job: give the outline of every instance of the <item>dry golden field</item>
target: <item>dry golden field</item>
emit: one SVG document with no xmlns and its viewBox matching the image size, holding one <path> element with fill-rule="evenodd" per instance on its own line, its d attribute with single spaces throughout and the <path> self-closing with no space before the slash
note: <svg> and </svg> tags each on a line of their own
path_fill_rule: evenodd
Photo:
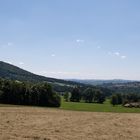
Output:
<svg viewBox="0 0 140 140">
<path fill-rule="evenodd" d="M 131 113 L 133 114 L 125 113 L 103 113 L 87 112 L 69 111 L 57 109 L 42 108 L 34 107 L 0 107 L 0 140 L 140 140 L 140 114 Z"/>
</svg>

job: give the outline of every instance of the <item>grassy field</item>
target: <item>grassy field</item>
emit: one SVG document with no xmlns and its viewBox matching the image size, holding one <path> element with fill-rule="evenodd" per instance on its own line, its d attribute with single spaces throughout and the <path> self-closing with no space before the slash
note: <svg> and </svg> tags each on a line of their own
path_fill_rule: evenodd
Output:
<svg viewBox="0 0 140 140">
<path fill-rule="evenodd" d="M 62 99 L 61 105 L 60 109 L 65 110 L 80 111 L 98 112 L 109 112 L 124 113 L 140 113 L 140 108 L 126 108 L 120 105 L 113 106 L 111 105 L 109 100 L 108 99 L 105 103 L 104 101 L 104 104 L 91 103 L 87 103 L 81 102 L 80 103 L 74 102 L 65 102 L 63 98 Z M 19 105 L 14 105 L 4 104 L 0 104 L 0 107 L 22 107 Z M 47 108 L 45 107 L 38 107 L 41 108 Z M 31 106 L 26 106 L 29 107 Z"/>
<path fill-rule="evenodd" d="M 81 103 L 71 102 L 65 102 L 62 98 L 62 102 L 61 109 L 69 110 L 82 111 L 98 112 L 110 112 L 125 113 L 140 113 L 140 108 L 126 108 L 120 105 L 118 105 L 114 107 L 111 105 L 109 100 L 108 99 L 105 103 L 104 101 L 104 104 L 90 103 L 85 103 L 79 102 Z"/>
</svg>

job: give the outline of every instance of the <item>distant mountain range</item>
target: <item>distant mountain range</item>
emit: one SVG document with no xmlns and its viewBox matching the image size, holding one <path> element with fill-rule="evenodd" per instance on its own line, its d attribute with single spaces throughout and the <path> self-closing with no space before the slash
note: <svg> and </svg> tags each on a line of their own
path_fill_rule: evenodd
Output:
<svg viewBox="0 0 140 140">
<path fill-rule="evenodd" d="M 99 87 L 101 88 L 105 88 L 109 90 L 113 93 L 115 94 L 116 93 L 120 93 L 125 94 L 129 93 L 136 94 L 140 94 L 140 81 L 124 80 L 115 79 L 113 80 L 78 80 L 72 79 L 72 81 L 73 81 L 86 84 Z"/>
<path fill-rule="evenodd" d="M 91 85 L 97 86 L 98 85 L 111 84 L 119 84 L 117 83 L 121 84 L 133 82 L 136 82 L 133 80 L 126 80 L 120 79 L 106 80 L 90 79 L 91 80 L 85 79 L 86 80 L 76 79 L 71 79 L 71 81 L 74 81 L 80 83 Z"/>
<path fill-rule="evenodd" d="M 82 80 L 76 79 L 66 80 L 58 79 L 47 77 L 42 76 L 38 75 L 35 74 L 22 69 L 18 67 L 7 63 L 2 61 L 0 61 L 0 78 L 2 78 L 6 79 L 22 81 L 34 83 L 43 82 L 47 82 L 51 84 L 53 86 L 54 90 L 60 92 L 71 91 L 71 89 L 75 86 L 86 86 L 84 87 L 92 86 L 96 86 L 100 87 L 107 88 L 117 93 L 117 92 L 132 93 L 140 93 L 140 82 L 136 81 L 126 80 L 93 80 Z"/>
</svg>

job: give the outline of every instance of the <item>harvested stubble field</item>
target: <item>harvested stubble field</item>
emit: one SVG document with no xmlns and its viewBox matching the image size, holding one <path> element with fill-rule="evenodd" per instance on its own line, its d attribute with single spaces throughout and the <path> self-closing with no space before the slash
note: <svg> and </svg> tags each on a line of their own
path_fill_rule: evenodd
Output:
<svg viewBox="0 0 140 140">
<path fill-rule="evenodd" d="M 140 140 L 140 114 L 132 113 L 133 114 L 127 113 L 105 113 L 87 112 L 69 111 L 57 109 L 44 108 L 32 107 L 0 107 L 0 139 L 3 140 Z"/>
</svg>

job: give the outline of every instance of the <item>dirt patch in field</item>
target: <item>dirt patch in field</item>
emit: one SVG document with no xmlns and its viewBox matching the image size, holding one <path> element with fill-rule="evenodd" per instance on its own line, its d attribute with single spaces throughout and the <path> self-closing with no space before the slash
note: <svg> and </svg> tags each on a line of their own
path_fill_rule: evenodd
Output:
<svg viewBox="0 0 140 140">
<path fill-rule="evenodd" d="M 0 140 L 140 140 L 140 114 L 114 113 L 105 113 L 85 112 L 68 111 L 56 109 L 39 108 L 27 107 L 0 107 Z"/>
</svg>

